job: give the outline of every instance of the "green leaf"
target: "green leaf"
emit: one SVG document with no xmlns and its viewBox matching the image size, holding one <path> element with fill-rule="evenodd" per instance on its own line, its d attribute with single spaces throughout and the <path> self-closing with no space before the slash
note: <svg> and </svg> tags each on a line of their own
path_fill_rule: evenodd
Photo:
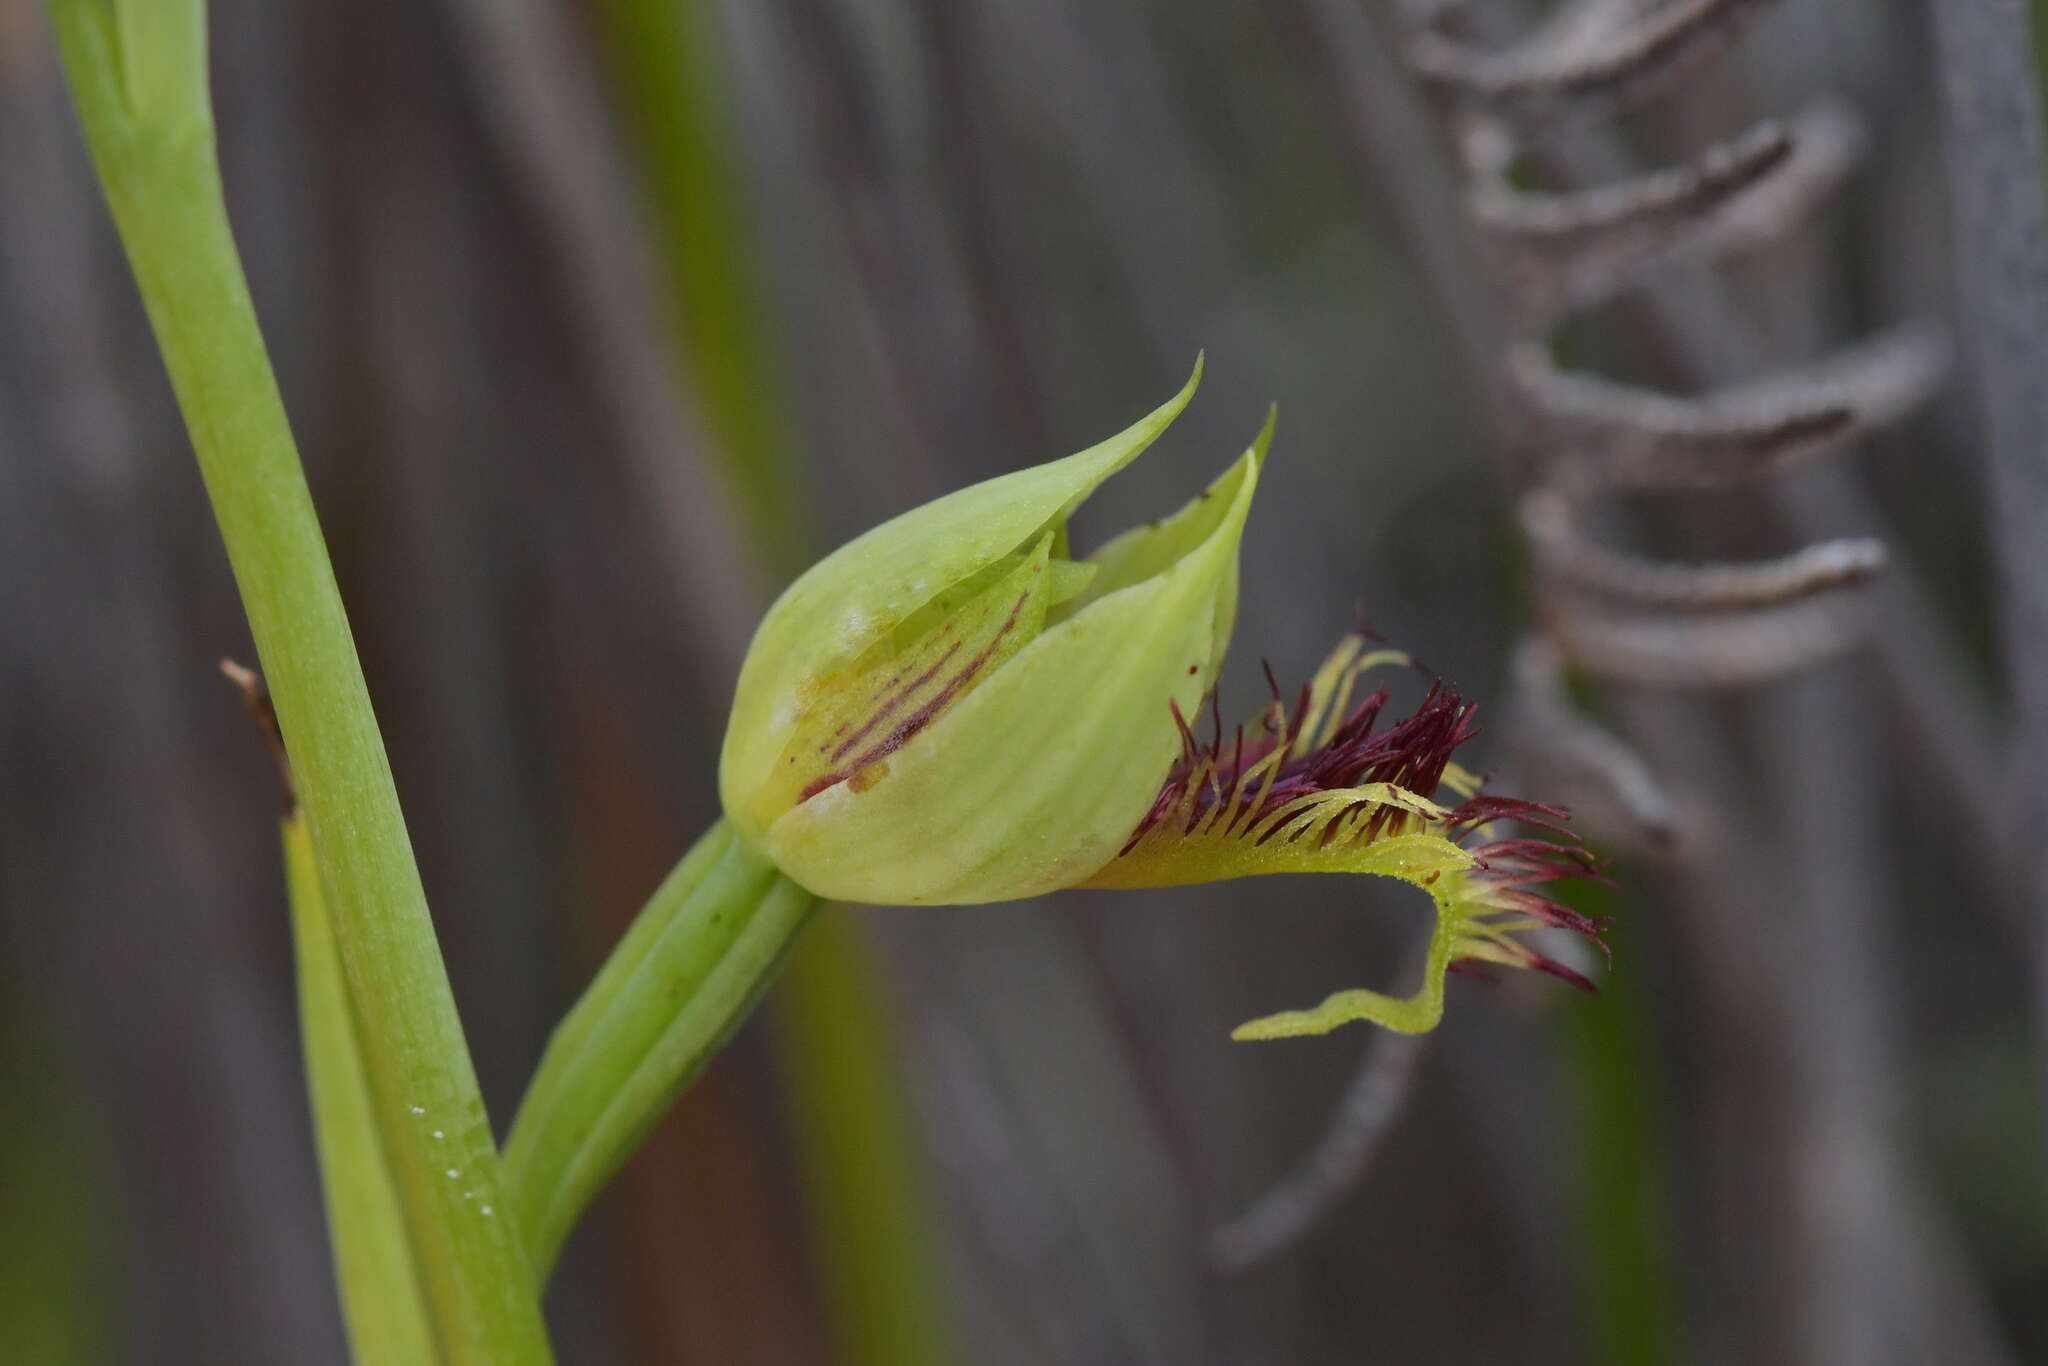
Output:
<svg viewBox="0 0 2048 1366">
<path fill-rule="evenodd" d="M 904 513 L 838 549 L 799 578 L 767 612 L 743 664 L 721 759 L 721 793 L 727 814 L 752 838 L 759 839 L 777 812 L 762 812 L 754 794 L 784 754 L 818 679 L 835 675 L 946 590 L 1063 526 L 1065 519 L 1096 487 L 1147 449 L 1185 407 L 1201 378 L 1201 361 L 1179 394 L 1125 431 L 1079 454 L 973 485 Z"/>
<path fill-rule="evenodd" d="M 1172 708 L 1191 716 L 1210 685 L 1234 600 L 1238 549 L 1268 437 L 1262 437 L 1215 485 L 1183 553 L 1149 576 L 1100 595 L 1041 635 L 890 757 L 887 774 L 864 786 L 845 782 L 818 792 L 777 819 L 762 846 L 786 872 L 823 896 L 888 904 L 968 904 L 1038 895 L 1083 880 L 1114 857 L 1158 792 L 1180 744 Z"/>
<path fill-rule="evenodd" d="M 303 1049 L 336 1273 L 351 1349 L 358 1363 L 431 1366 L 440 1362 L 397 1186 L 378 1133 L 373 1099 L 309 834 L 304 820 L 294 813 L 283 824 L 285 871 L 290 901 Z"/>
</svg>

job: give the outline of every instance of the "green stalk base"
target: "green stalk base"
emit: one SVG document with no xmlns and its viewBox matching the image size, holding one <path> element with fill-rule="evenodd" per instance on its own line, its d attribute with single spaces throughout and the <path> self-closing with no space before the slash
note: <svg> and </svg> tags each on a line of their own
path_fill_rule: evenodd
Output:
<svg viewBox="0 0 2048 1366">
<path fill-rule="evenodd" d="M 681 1091 L 746 1017 L 818 902 L 721 821 L 708 831 L 663 883 L 552 1037 L 512 1126 L 504 1151 L 505 1194 L 536 1279 L 544 1281 L 577 1219 Z"/>
</svg>

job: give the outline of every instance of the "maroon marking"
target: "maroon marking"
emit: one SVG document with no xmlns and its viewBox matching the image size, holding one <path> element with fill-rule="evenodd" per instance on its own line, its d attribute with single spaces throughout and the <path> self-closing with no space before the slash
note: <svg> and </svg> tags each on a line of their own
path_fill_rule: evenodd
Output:
<svg viewBox="0 0 2048 1366">
<path fill-rule="evenodd" d="M 894 693 L 885 696 L 884 703 L 872 714 L 867 722 L 828 754 L 828 762 L 837 763 L 872 731 L 896 711 L 912 695 L 939 673 L 958 650 L 962 642 L 954 641 L 926 671 Z"/>
<path fill-rule="evenodd" d="M 908 716 L 880 741 L 848 762 L 843 768 L 828 773 L 805 787 L 798 795 L 799 804 L 849 777 L 893 752 L 927 725 L 982 669 L 1014 626 L 1030 594 L 1028 590 L 1020 595 L 1004 622 L 985 647 L 956 673 L 937 694 Z M 953 653 L 950 648 L 940 664 Z"/>
</svg>

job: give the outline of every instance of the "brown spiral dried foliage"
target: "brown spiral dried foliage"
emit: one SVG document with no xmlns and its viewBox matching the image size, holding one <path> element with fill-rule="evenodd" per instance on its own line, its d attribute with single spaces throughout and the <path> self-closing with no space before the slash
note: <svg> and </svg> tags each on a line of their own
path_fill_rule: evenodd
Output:
<svg viewBox="0 0 2048 1366">
<path fill-rule="evenodd" d="M 1445 102 L 1467 179 L 1465 205 L 1509 287 L 1518 337 L 1503 361 L 1507 392 L 1528 435 L 1521 515 L 1534 561 L 1542 658 L 1555 661 L 1544 696 L 1521 698 L 1524 713 L 1559 717 L 1563 670 L 1652 687 L 1729 688 L 1779 677 L 1855 645 L 1869 627 L 1863 587 L 1885 567 L 1885 546 L 1865 537 L 1810 544 L 1753 564 L 1665 561 L 1601 543 L 1592 531 L 1620 493 L 1737 485 L 1836 454 L 1913 412 L 1930 394 L 1948 361 L 1944 340 L 1930 328 L 1909 325 L 1744 384 L 1686 397 L 1558 366 L 1549 343 L 1558 326 L 1630 289 L 1654 288 L 1675 268 L 1712 262 L 1774 242 L 1805 221 L 1845 180 L 1864 150 L 1861 124 L 1849 107 L 1829 99 L 1707 147 L 1687 162 L 1587 188 L 1541 191 L 1516 184 L 1514 173 L 1550 140 L 1652 99 L 1730 43 L 1764 0 L 1672 0 L 1649 8 L 1617 0 L 1576 0 L 1511 47 L 1485 47 L 1459 0 L 1412 0 L 1400 8 L 1408 64 Z M 1611 736 L 1588 742 L 1590 721 L 1570 727 L 1576 763 L 1609 755 L 1609 787 L 1637 792 L 1645 830 L 1664 826 L 1669 804 L 1644 796 L 1643 767 Z"/>
</svg>

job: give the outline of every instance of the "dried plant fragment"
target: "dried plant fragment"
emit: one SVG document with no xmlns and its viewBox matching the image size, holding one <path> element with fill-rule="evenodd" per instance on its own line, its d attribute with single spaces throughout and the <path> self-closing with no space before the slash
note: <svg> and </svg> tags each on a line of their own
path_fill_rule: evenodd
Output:
<svg viewBox="0 0 2048 1366">
<path fill-rule="evenodd" d="M 1715 145 L 1692 164 L 1648 173 L 1617 183 L 1571 192 L 1539 192 L 1491 181 L 1475 186 L 1467 201 L 1474 219 L 1525 257 L 1524 268 L 1570 271 L 1590 257 L 1638 259 L 1698 230 L 1700 217 L 1769 175 L 1792 154 L 1791 135 L 1777 123 L 1765 123 L 1726 143 Z"/>
<path fill-rule="evenodd" d="M 1501 176 L 1481 175 L 1470 199 L 1474 218 L 1502 244 L 1513 280 L 1531 314 L 1540 321 L 1593 308 L 1653 270 L 1681 262 L 1709 262 L 1773 240 L 1835 191 L 1854 163 L 1862 142 L 1859 123 L 1844 107 L 1825 102 L 1787 123 L 1767 122 L 1712 147 L 1691 163 L 1588 189 L 1554 194 L 1513 188 Z"/>
<path fill-rule="evenodd" d="M 1510 351 L 1507 367 L 1511 383 L 1551 428 L 1552 443 L 1563 451 L 1556 477 L 1576 487 L 1674 487 L 1719 485 L 1756 478 L 1825 454 L 1909 415 L 1932 390 L 1946 364 L 1947 346 L 1934 329 L 1902 327 L 1809 365 L 1696 397 L 1680 397 L 1592 375 L 1559 370 L 1542 344 L 1523 343 Z"/>
<path fill-rule="evenodd" d="M 1332 1122 L 1306 1161 L 1238 1218 L 1214 1231 L 1209 1241 L 1211 1259 L 1220 1270 L 1233 1273 L 1250 1268 L 1295 1242 L 1357 1182 L 1404 1106 L 1425 1041 L 1421 1036 L 1386 1033 L 1373 1038 Z"/>
<path fill-rule="evenodd" d="M 1513 656 L 1515 752 L 1518 772 L 1571 803 L 1575 818 L 1610 842 L 1642 852 L 1668 854 L 1681 844 L 1681 825 L 1676 805 L 1638 752 L 1575 705 L 1566 690 L 1564 659 L 1554 640 L 1532 631 L 1519 642 Z"/>
<path fill-rule="evenodd" d="M 1717 689 L 1751 685 L 1803 669 L 1855 646 L 1867 632 L 1866 616 L 1855 599 L 1821 597 L 1774 608 L 1723 616 L 1617 615 L 1588 604 L 1561 611 L 1554 603 L 1546 614 L 1554 638 L 1573 664 L 1597 676 L 1637 685 L 1677 689 Z"/>
<path fill-rule="evenodd" d="M 1805 546 L 1782 557 L 1754 563 L 1665 563 L 1601 546 L 1585 536 L 1573 520 L 1571 502 L 1557 490 L 1540 490 L 1524 498 L 1521 521 L 1546 575 L 1573 589 L 1599 594 L 1633 607 L 1679 611 L 1722 611 L 1773 606 L 1815 594 L 1862 585 L 1882 571 L 1888 559 L 1882 543 L 1870 538 L 1844 538 Z"/>
<path fill-rule="evenodd" d="M 1600 6 L 1588 20 L 1541 29 L 1520 45 L 1490 52 L 1428 27 L 1414 33 L 1407 49 L 1408 62 L 1421 76 L 1495 114 L 1530 127 L 1565 119 L 1603 117 L 1638 102 L 1732 41 L 1744 17 L 1761 7 L 1765 0 L 1676 0 L 1640 15 L 1614 5 Z"/>
</svg>

